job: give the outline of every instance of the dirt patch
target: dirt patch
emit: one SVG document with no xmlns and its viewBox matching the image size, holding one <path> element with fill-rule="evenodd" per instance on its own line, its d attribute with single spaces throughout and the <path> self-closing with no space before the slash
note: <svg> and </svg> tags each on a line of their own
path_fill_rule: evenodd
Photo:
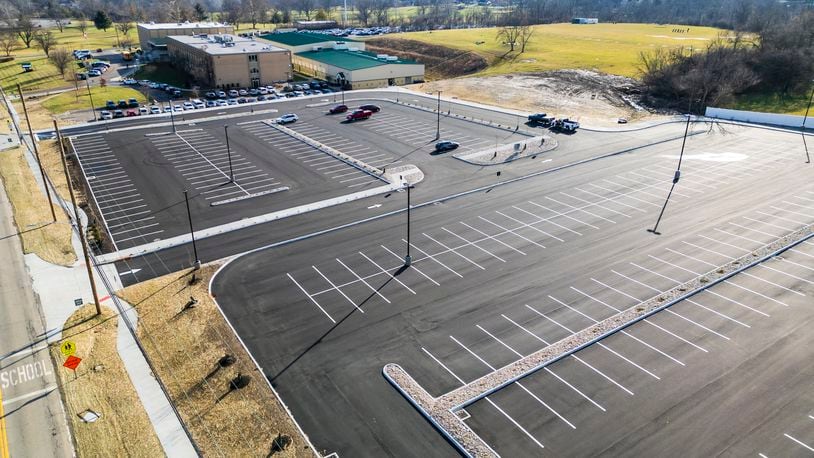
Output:
<svg viewBox="0 0 814 458">
<path fill-rule="evenodd" d="M 587 126 L 616 126 L 618 118 L 622 117 L 632 121 L 654 120 L 671 113 L 658 112 L 639 105 L 642 84 L 634 79 L 584 70 L 559 70 L 547 72 L 483 77 L 456 78 L 411 85 L 412 89 L 424 92 L 442 91 L 445 96 L 529 112 L 545 112 L 550 115 L 575 119 Z"/>
<path fill-rule="evenodd" d="M 65 324 L 63 337 L 76 343 L 76 356 L 82 359 L 75 373 L 58 365 L 58 375 L 71 427 L 76 443 L 76 449 L 78 457 L 128 456 L 135 457 L 156 457 L 164 454 L 154 430 L 117 352 L 118 317 L 113 311 L 103 306 L 102 316 L 96 316 L 94 304 L 86 304 L 72 315 Z M 78 416 L 89 409 L 101 415 L 96 421 L 87 423 Z M 53 359 L 61 364 L 66 358 L 61 353 L 58 344 L 50 348 Z"/>
<path fill-rule="evenodd" d="M 189 269 L 128 287 L 117 294 L 136 307 L 139 313 L 138 334 L 160 378 L 166 385 L 172 399 L 204 456 L 266 457 L 274 450 L 274 457 L 298 457 L 313 456 L 305 440 L 240 343 L 208 294 L 208 281 L 219 265 L 208 265 L 195 272 L 196 281 L 190 285 L 193 273 Z M 223 367 L 218 362 L 228 354 L 235 359 Z M 248 385 L 241 388 L 246 376 L 250 377 Z"/>
<path fill-rule="evenodd" d="M 475 73 L 485 69 L 488 65 L 487 61 L 482 56 L 470 51 L 463 51 L 446 47 L 413 40 L 382 38 L 366 40 L 366 49 L 372 52 L 392 55 L 415 60 L 425 65 L 425 79 L 430 80 L 452 78 Z"/>
</svg>

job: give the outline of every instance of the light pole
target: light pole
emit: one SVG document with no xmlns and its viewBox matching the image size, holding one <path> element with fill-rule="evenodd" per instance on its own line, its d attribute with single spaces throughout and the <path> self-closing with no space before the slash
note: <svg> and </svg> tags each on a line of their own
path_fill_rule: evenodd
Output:
<svg viewBox="0 0 814 458">
<path fill-rule="evenodd" d="M 812 103 L 814 100 L 814 88 L 813 86 L 810 98 L 803 120 L 801 129 L 801 133 L 804 145 L 806 156 L 806 164 L 811 162 L 806 140 L 805 127 L 806 123 Z"/>
<path fill-rule="evenodd" d="M 200 267 L 201 263 L 199 259 L 196 244 L 190 209 L 188 197 L 188 192 L 185 188 L 184 193 L 189 225 L 194 257 L 195 259 L 193 267 L 197 271 Z"/>
<path fill-rule="evenodd" d="M 169 105 L 171 117 L 172 130 L 174 134 L 176 131 L 176 127 L 174 121 L 174 108 L 171 100 Z"/>
<path fill-rule="evenodd" d="M 674 176 L 670 190 L 663 206 L 660 212 L 655 225 L 653 229 L 647 229 L 647 231 L 657 235 L 662 235 L 658 230 L 658 226 L 666 209 L 666 207 L 673 191 L 680 179 L 680 170 L 682 161 L 691 118 L 691 112 L 687 114 L 687 122 L 685 127 L 685 131 L 680 153 L 679 161 Z"/>
<path fill-rule="evenodd" d="M 224 128 L 226 139 L 227 154 L 229 167 L 230 178 L 230 182 L 234 182 L 234 178 L 230 148 L 228 130 L 228 125 L 224 125 Z"/>
<path fill-rule="evenodd" d="M 410 253 L 410 249 L 411 241 L 410 243 L 411 225 L 411 210 L 410 191 L 413 186 L 407 183 L 407 253 L 405 257 L 405 267 L 409 267 L 412 263 L 412 259 Z"/>
<path fill-rule="evenodd" d="M 439 89 L 437 97 L 437 127 L 436 140 L 440 139 L 440 100 L 441 92 Z"/>
<path fill-rule="evenodd" d="M 95 121 L 99 120 L 96 114 L 96 108 L 92 98 L 92 96 L 89 79 L 86 79 L 86 85 L 92 110 L 92 112 L 94 117 L 94 121 Z"/>
</svg>

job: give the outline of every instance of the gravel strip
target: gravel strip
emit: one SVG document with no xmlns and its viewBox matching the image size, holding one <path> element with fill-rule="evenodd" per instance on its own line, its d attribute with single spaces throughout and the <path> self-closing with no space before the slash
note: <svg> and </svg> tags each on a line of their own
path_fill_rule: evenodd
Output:
<svg viewBox="0 0 814 458">
<path fill-rule="evenodd" d="M 464 453 L 473 456 L 495 456 L 494 451 L 453 413 L 554 362 L 592 344 L 641 320 L 771 258 L 794 246 L 814 237 L 814 227 L 808 225 L 752 252 L 638 304 L 508 365 L 437 398 L 433 398 L 400 367 L 390 364 L 385 366 L 384 371 L 389 380 L 446 436 L 452 438 L 454 444 L 465 449 Z"/>
</svg>

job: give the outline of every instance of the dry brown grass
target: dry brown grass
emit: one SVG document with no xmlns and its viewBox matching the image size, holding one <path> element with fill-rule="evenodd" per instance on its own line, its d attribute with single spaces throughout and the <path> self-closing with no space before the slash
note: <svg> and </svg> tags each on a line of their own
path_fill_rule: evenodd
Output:
<svg viewBox="0 0 814 458">
<path fill-rule="evenodd" d="M 31 124 L 32 130 L 49 129 L 53 129 L 53 119 L 56 117 L 61 127 L 79 123 L 79 121 L 69 113 L 57 114 L 56 116 L 43 106 L 42 102 L 58 95 L 58 94 L 38 99 L 25 99 L 26 106 Z M 28 127 L 22 105 L 19 101 L 12 102 L 20 120 L 20 127 L 27 135 Z"/>
<path fill-rule="evenodd" d="M 111 457 L 115 456 L 148 457 L 163 456 L 163 451 L 153 428 L 116 350 L 117 314 L 105 307 L 101 316 L 95 316 L 94 304 L 86 304 L 75 312 L 65 324 L 63 336 L 75 342 L 77 350 L 75 356 L 83 358 L 75 373 L 59 365 L 58 375 L 74 437 L 78 457 Z M 77 415 L 88 408 L 100 414 L 100 418 L 92 423 L 84 423 Z M 52 346 L 51 351 L 54 359 L 61 363 L 66 359 L 61 353 L 58 346 Z"/>
<path fill-rule="evenodd" d="M 293 441 L 285 450 L 274 455 L 284 457 L 313 456 L 305 441 L 235 336 L 208 293 L 208 283 L 218 266 L 209 265 L 194 273 L 199 280 L 193 286 L 188 284 L 192 273 L 189 269 L 128 287 L 117 293 L 139 310 L 139 337 L 200 449 L 204 455 L 242 456 L 267 456 L 277 434 L 289 436 Z M 228 393 L 229 382 L 239 373 L 250 375 L 252 380 L 246 388 Z M 216 370 L 218 360 L 226 354 L 234 355 L 237 361 L 234 365 Z M 191 296 L 198 300 L 196 307 L 180 312 Z"/>
<path fill-rule="evenodd" d="M 58 206 L 54 207 L 57 218 L 57 222 L 53 223 L 46 196 L 40 191 L 23 154 L 23 148 L 17 148 L 0 152 L 0 175 L 13 208 L 15 223 L 20 234 L 24 252 L 36 254 L 45 261 L 66 266 L 72 265 L 76 260 L 76 256 L 71 245 L 71 228 L 64 213 Z M 52 172 L 48 176 L 55 176 Z"/>
</svg>

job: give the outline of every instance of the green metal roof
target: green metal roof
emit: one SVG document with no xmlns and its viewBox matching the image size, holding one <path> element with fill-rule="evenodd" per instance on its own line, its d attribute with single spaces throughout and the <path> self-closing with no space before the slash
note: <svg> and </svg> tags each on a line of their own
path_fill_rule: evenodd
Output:
<svg viewBox="0 0 814 458">
<path fill-rule="evenodd" d="M 260 38 L 290 46 L 297 46 L 321 43 L 332 41 L 349 42 L 353 42 L 355 41 L 342 37 L 336 37 L 331 35 L 307 33 L 289 32 L 283 33 L 273 33 L 260 36 Z"/>
<path fill-rule="evenodd" d="M 357 70 L 391 64 L 417 64 L 417 62 L 409 59 L 401 59 L 394 61 L 377 60 L 376 55 L 368 52 L 360 51 L 332 50 L 309 51 L 295 54 L 302 57 L 349 70 Z"/>
</svg>

